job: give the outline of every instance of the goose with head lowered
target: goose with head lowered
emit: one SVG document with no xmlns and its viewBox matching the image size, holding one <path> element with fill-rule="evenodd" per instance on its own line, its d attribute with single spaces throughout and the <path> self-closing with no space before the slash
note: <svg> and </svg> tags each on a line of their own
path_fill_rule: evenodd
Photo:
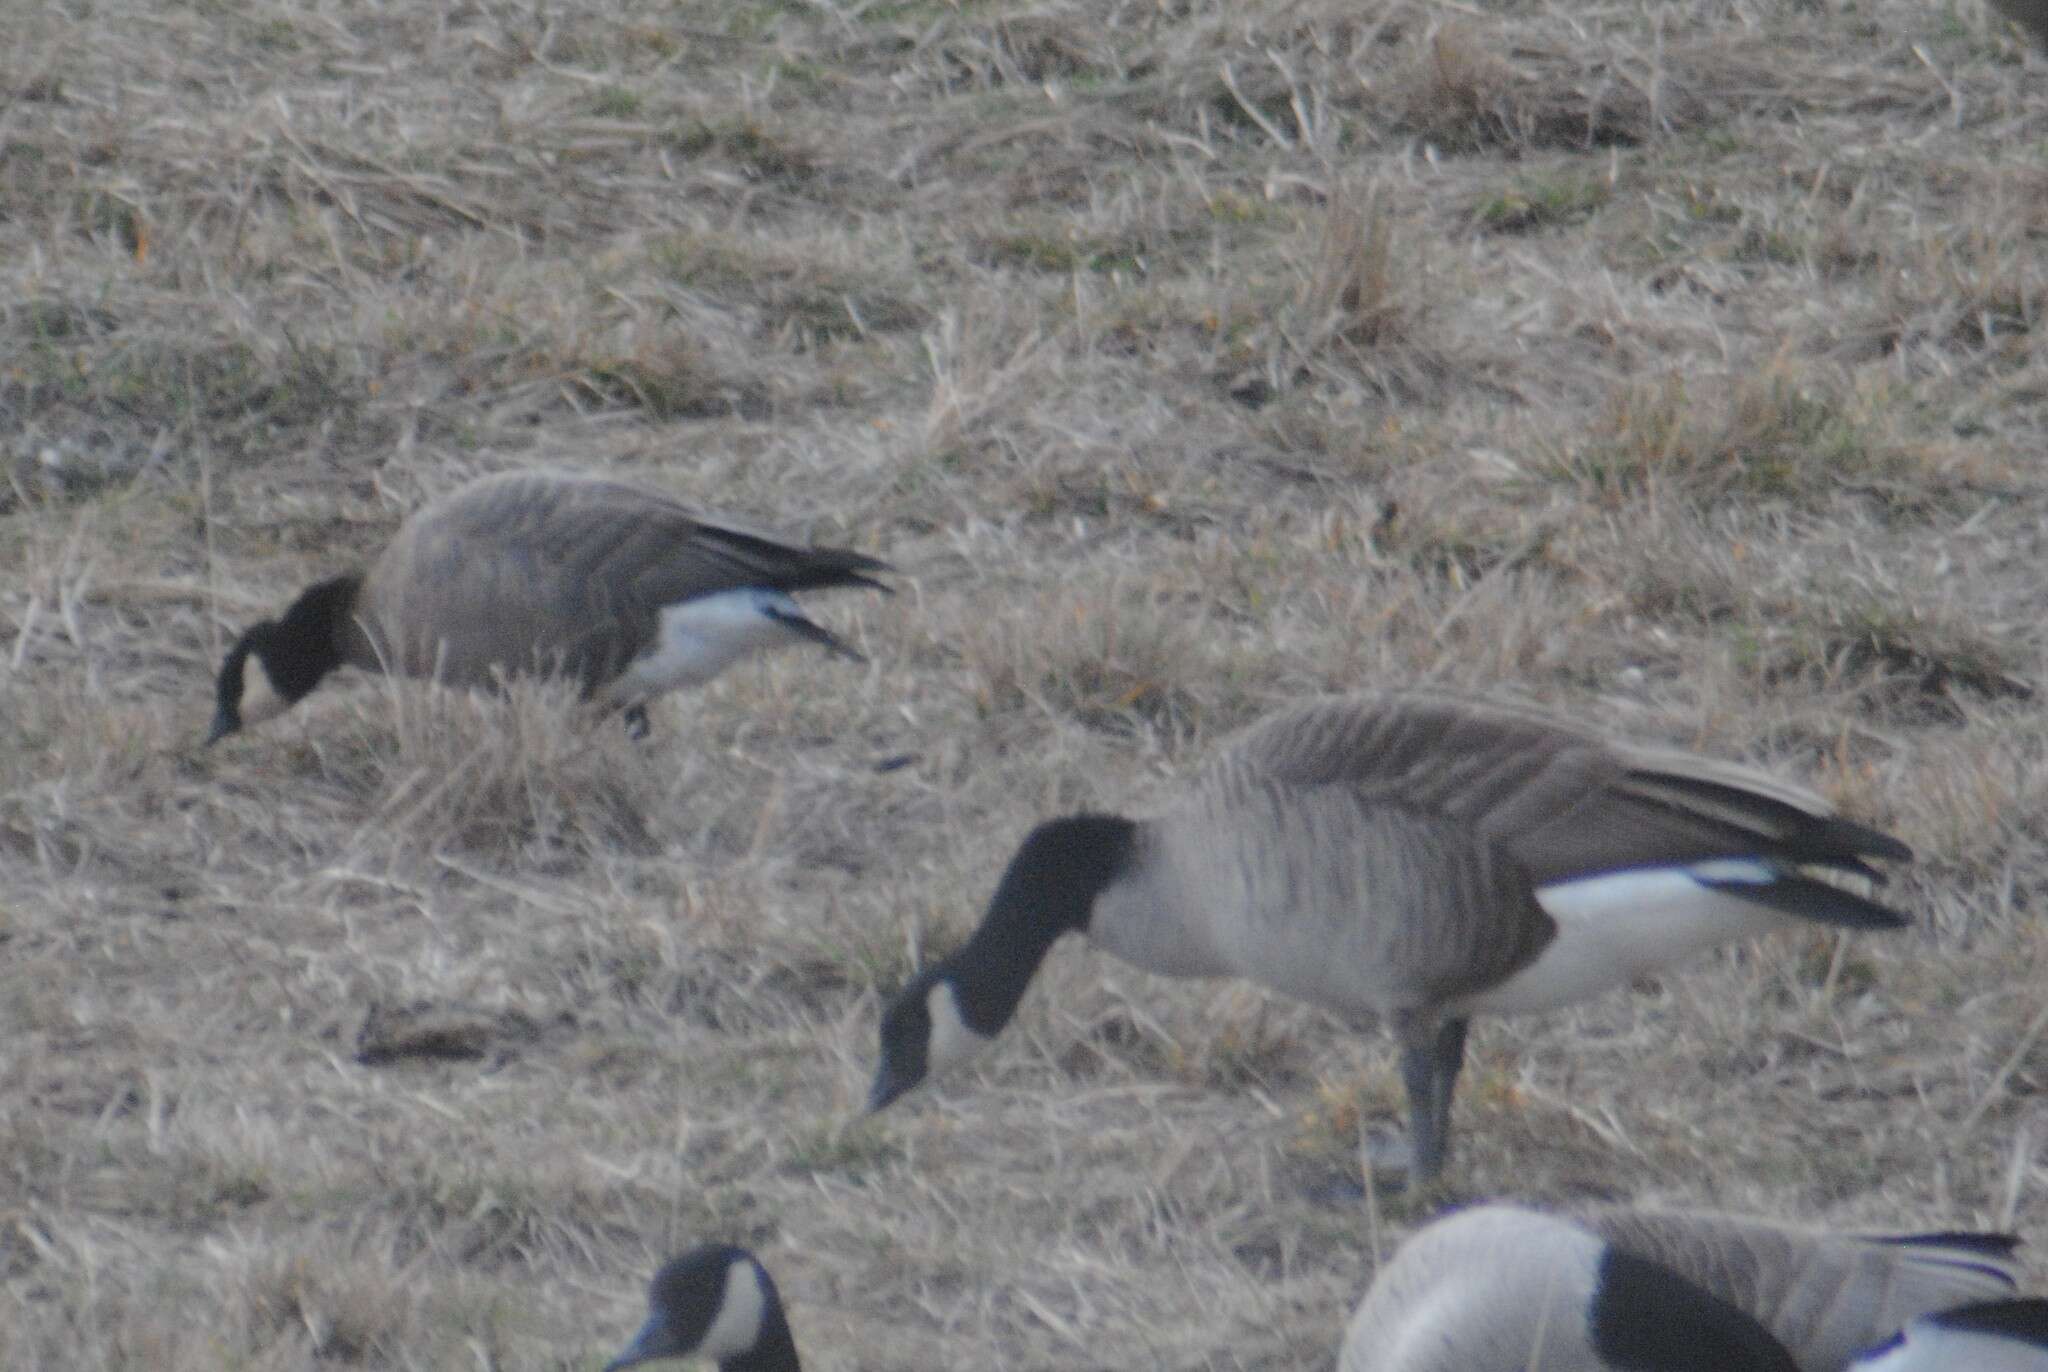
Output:
<svg viewBox="0 0 2048 1372">
<path fill-rule="evenodd" d="M 1910 850 L 1890 836 L 1835 815 L 1817 795 L 1748 767 L 1613 740 L 1545 715 L 1441 695 L 1385 693 L 1325 699 L 1285 711 L 1248 730 L 1158 814 L 1142 819 L 1084 813 L 1040 823 L 1014 853 L 979 927 L 961 948 L 912 979 L 887 1006 L 869 1109 L 878 1109 L 987 1044 L 1008 1023 L 1050 946 L 1071 930 L 1146 971 L 1183 976 L 1243 976 L 1345 1016 L 1381 1018 L 1398 1038 L 1410 1120 L 1407 1168 L 1413 1181 L 1436 1177 L 1447 1154 L 1452 1095 L 1471 1015 L 1537 1012 L 1582 1000 L 1720 944 L 1790 924 L 1896 929 L 1906 918 L 1817 874 L 1826 871 L 1882 879 L 1868 859 L 1910 860 Z"/>
<path fill-rule="evenodd" d="M 654 1360 L 697 1359 L 713 1362 L 725 1372 L 800 1372 L 800 1364 L 775 1283 L 753 1253 L 737 1246 L 710 1244 L 692 1249 L 666 1262 L 650 1284 L 648 1319 L 627 1347 L 607 1365 L 605 1372 L 616 1372 Z"/>
<path fill-rule="evenodd" d="M 1936 1372 L 2044 1372 L 2040 1319 L 2044 1301 L 2013 1299 L 2015 1241 L 2010 1235 L 1966 1233 L 1855 1236 L 1722 1214 L 1616 1209 L 1569 1217 L 1494 1203 L 1456 1212 L 1415 1232 L 1383 1265 L 1350 1322 L 1340 1352 L 1339 1372 Z"/>
<path fill-rule="evenodd" d="M 210 743 L 291 708 L 340 666 L 434 679 L 451 686 L 489 688 L 508 675 L 561 676 L 578 682 L 586 696 L 622 711 L 636 735 L 646 732 L 645 703 L 669 690 L 707 682 L 749 651 L 805 641 L 858 661 L 861 656 L 797 607 L 791 592 L 851 586 L 888 590 L 868 574 L 890 570 L 883 562 L 849 550 L 789 543 L 706 517 L 665 494 L 598 476 L 541 470 L 477 478 L 413 513 L 369 566 L 307 587 L 280 617 L 253 625 L 236 640 L 219 669 Z"/>
</svg>

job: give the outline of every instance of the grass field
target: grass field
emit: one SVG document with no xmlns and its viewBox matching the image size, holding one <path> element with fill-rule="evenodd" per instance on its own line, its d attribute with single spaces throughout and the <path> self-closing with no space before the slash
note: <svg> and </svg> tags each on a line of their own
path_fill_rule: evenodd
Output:
<svg viewBox="0 0 2048 1372">
<path fill-rule="evenodd" d="M 1972 0 L 1723 0 L 1504 4 L 1310 0 L 606 0 L 29 0 L 0 22 L 0 1364 L 115 1369 L 595 1369 L 632 1328 L 658 1257 L 702 1238 L 751 1243 L 779 1276 L 799 1342 L 819 1368 L 1325 1368 L 1375 1259 L 1431 1207 L 1483 1196 L 1708 1204 L 1854 1226 L 2013 1226 L 2048 1285 L 2048 733 L 2041 706 L 2048 543 L 2048 94 L 2042 65 Z M 1058 951 L 999 1048 L 963 1077 L 862 1121 L 879 997 L 972 926 L 1013 843 L 1037 817 L 1078 804 L 1141 806 L 1233 729 L 1303 694 L 1391 682 L 1502 692 L 1797 776 L 1921 854 L 1891 890 L 1918 927 L 1891 939 L 1780 938 L 1568 1013 L 1477 1030 L 1445 1195 L 1369 1205 L 1355 1195 L 1357 1129 L 1401 1112 L 1389 1045 L 1239 985 L 1155 981 L 1076 945 Z M 617 471 L 764 525 L 889 556 L 902 593 L 812 600 L 873 665 L 788 652 L 660 706 L 646 747 L 544 688 L 486 701 L 351 677 L 276 724 L 202 752 L 214 667 L 234 631 L 375 547 L 408 508 L 478 472 L 543 463 Z"/>
</svg>

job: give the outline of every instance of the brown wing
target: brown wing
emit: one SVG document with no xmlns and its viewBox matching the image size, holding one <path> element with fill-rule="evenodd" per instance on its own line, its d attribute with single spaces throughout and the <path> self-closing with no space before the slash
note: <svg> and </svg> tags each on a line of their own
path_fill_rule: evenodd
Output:
<svg viewBox="0 0 2048 1372">
<path fill-rule="evenodd" d="M 653 639 L 662 607 L 691 597 L 751 586 L 789 590 L 842 585 L 879 585 L 864 574 L 887 566 L 850 550 L 804 547 L 705 519 L 668 496 L 606 479 L 555 472 L 523 472 L 480 478 L 414 514 L 370 572 L 363 603 L 373 608 L 388 651 L 413 675 L 438 674 L 452 685 L 487 685 L 498 672 L 562 672 L 594 690 L 617 675 Z"/>
<path fill-rule="evenodd" d="M 1211 773 L 1206 784 L 1226 789 L 1265 777 L 1296 787 L 1342 786 L 1362 798 L 1459 821 L 1478 837 L 1505 847 L 1538 885 L 1599 872 L 1729 857 L 1763 857 L 1871 873 L 1864 856 L 1908 860 L 1911 852 L 1888 836 L 1833 816 L 1819 797 L 1753 769 L 1665 750 L 1614 743 L 1579 727 L 1538 714 L 1454 697 L 1391 693 L 1323 700 L 1283 713 L 1249 731 Z"/>
</svg>

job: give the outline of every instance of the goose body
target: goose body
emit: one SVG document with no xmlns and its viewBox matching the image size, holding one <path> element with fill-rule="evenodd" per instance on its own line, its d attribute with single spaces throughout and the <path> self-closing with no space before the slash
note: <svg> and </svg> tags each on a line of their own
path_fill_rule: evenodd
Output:
<svg viewBox="0 0 2048 1372">
<path fill-rule="evenodd" d="M 2037 1367 L 2026 1363 L 1866 1361 L 1911 1347 L 1914 1359 L 1924 1358 L 1947 1312 L 1994 1300 L 2005 1306 L 2014 1281 L 2010 1236 L 1969 1234 L 1857 1237 L 1718 1214 L 1609 1210 L 1572 1218 L 1498 1204 L 1463 1210 L 1417 1231 L 1384 1265 L 1348 1325 L 1338 1372 L 1681 1372 L 1843 1372 L 1851 1367 L 1892 1372 Z M 1974 1336 L 1980 1349 L 2025 1354 L 2026 1346 L 2004 1331 Z"/>
<path fill-rule="evenodd" d="M 1885 834 L 1835 816 L 1818 796 L 1748 767 L 1614 741 L 1545 715 L 1442 696 L 1384 693 L 1313 701 L 1255 724 L 1157 814 L 1143 819 L 1078 814 L 1039 825 L 1016 851 L 975 934 L 955 953 L 910 981 L 886 1010 L 870 1108 L 878 1109 L 992 1039 L 1010 1019 L 1040 961 L 1060 935 L 1074 930 L 1132 965 L 1171 975 L 1241 975 L 1341 1014 L 1386 1020 L 1402 1044 L 1414 1175 L 1425 1180 L 1439 1171 L 1447 1148 L 1450 1104 L 1470 1015 L 1537 1011 L 1573 1003 L 1731 940 L 1806 921 L 1856 928 L 1898 928 L 1905 917 L 1814 874 L 1825 870 L 1878 878 L 1868 859 L 1910 860 L 1910 850 Z"/>
<path fill-rule="evenodd" d="M 211 741 L 288 709 L 341 665 L 434 679 L 457 687 L 491 687 L 506 675 L 560 675 L 578 682 L 586 695 L 622 710 L 643 730 L 645 702 L 669 690 L 708 681 L 745 653 L 785 643 L 810 641 L 847 657 L 859 656 L 799 610 L 790 592 L 844 586 L 883 587 L 869 576 L 887 565 L 855 552 L 785 542 L 708 519 L 662 493 L 595 476 L 533 470 L 479 478 L 414 512 L 367 568 L 308 587 L 279 619 L 254 625 L 238 639 L 219 669 Z"/>
<path fill-rule="evenodd" d="M 716 1363 L 725 1372 L 800 1372 L 799 1359 L 774 1282 L 756 1256 L 746 1249 L 728 1245 L 703 1245 L 667 1261 L 650 1284 L 648 1318 L 631 1342 L 604 1370 L 614 1372 L 659 1359 L 702 1359 Z"/>
</svg>

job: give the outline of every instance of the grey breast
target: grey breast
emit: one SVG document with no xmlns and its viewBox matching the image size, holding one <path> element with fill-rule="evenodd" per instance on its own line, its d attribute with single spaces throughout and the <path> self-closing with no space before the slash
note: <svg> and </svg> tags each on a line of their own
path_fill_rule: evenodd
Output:
<svg viewBox="0 0 2048 1372">
<path fill-rule="evenodd" d="M 1341 785 L 1308 787 L 1238 776 L 1223 797 L 1211 791 L 1157 823 L 1157 844 L 1173 874 L 1174 905 L 1199 938 L 1218 951 L 1215 964 L 1337 1011 L 1362 1013 L 1433 1004 L 1502 979 L 1534 958 L 1552 935 L 1552 921 L 1535 903 L 1529 877 L 1511 857 L 1461 824 Z"/>
</svg>

